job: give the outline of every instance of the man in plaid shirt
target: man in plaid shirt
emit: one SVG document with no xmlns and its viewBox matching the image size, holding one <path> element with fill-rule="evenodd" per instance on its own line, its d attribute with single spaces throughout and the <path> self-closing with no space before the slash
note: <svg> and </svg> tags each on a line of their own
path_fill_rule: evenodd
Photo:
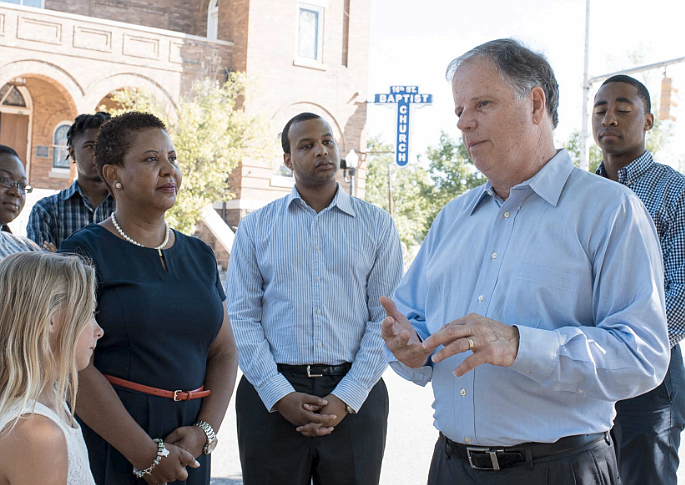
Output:
<svg viewBox="0 0 685 485">
<path fill-rule="evenodd" d="M 115 202 L 98 174 L 94 162 L 94 149 L 96 136 L 101 125 L 110 119 L 110 114 L 103 112 L 99 112 L 93 115 L 82 114 L 77 117 L 67 133 L 68 153 L 77 167 L 77 180 L 69 187 L 54 195 L 39 200 L 32 209 L 27 227 L 27 236 L 46 250 L 55 252 L 63 240 L 90 223 L 98 223 L 108 218 L 114 210 Z"/>
<path fill-rule="evenodd" d="M 660 238 L 665 272 L 665 295 L 671 355 L 670 366 L 663 383 L 651 392 L 616 404 L 617 414 L 613 430 L 621 479 L 624 485 L 677 484 L 678 452 L 681 432 L 685 426 L 685 372 L 679 343 L 685 336 L 685 176 L 665 165 L 655 163 L 650 152 L 645 147 L 645 135 L 654 125 L 649 93 L 644 85 L 632 77 L 618 74 L 606 80 L 596 94 L 592 118 L 594 137 L 603 154 L 603 161 L 596 173 L 631 188 L 645 205 L 652 217 Z"/>
</svg>

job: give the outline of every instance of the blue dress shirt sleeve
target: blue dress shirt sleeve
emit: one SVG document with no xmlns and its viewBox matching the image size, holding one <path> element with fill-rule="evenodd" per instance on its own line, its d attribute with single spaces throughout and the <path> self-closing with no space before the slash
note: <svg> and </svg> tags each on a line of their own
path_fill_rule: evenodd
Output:
<svg viewBox="0 0 685 485">
<path fill-rule="evenodd" d="M 657 234 L 649 214 L 637 197 L 629 197 L 614 213 L 609 213 L 602 233 L 596 234 L 593 254 L 588 255 L 593 265 L 594 281 L 592 299 L 595 326 L 576 327 L 562 326 L 554 331 L 518 325 L 520 340 L 517 358 L 511 368 L 543 386 L 554 390 L 572 392 L 607 401 L 615 401 L 630 398 L 657 386 L 664 378 L 670 358 L 662 287 L 663 275 L 661 255 Z M 626 285 L 625 281 L 641 283 Z"/>
<path fill-rule="evenodd" d="M 255 249 L 248 226 L 250 219 L 246 218 L 240 224 L 236 234 L 230 258 L 227 276 L 228 308 L 229 318 L 238 344 L 239 358 L 241 369 L 248 380 L 254 386 L 267 409 L 271 412 L 275 411 L 274 406 L 280 399 L 295 390 L 283 375 L 278 372 L 276 362 L 264 333 L 261 321 L 262 317 L 263 280 L 258 264 Z"/>
<path fill-rule="evenodd" d="M 386 226 L 380 235 L 378 249 L 373 266 L 369 274 L 367 284 L 367 304 L 369 315 L 364 334 L 361 340 L 360 347 L 349 371 L 336 387 L 332 393 L 338 397 L 356 411 L 360 409 L 374 385 L 378 382 L 387 366 L 382 350 L 385 346 L 381 336 L 381 324 L 385 314 L 384 310 L 380 304 L 380 297 L 391 295 L 401 278 L 403 265 L 401 246 L 397 230 L 390 217 L 386 217 L 382 219 Z"/>
</svg>

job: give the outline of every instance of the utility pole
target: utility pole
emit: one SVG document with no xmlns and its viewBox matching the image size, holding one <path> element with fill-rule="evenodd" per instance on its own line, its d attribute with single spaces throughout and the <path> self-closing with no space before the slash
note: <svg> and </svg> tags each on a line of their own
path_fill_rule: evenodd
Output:
<svg viewBox="0 0 685 485">
<path fill-rule="evenodd" d="M 588 110 L 587 106 L 588 102 L 591 84 L 589 82 L 589 46 L 590 24 L 590 0 L 586 0 L 585 36 L 584 59 L 583 88 L 582 117 L 580 144 L 580 168 L 587 171 L 589 167 L 589 149 L 587 143 L 588 121 Z"/>
<path fill-rule="evenodd" d="M 388 163 L 387 167 L 388 171 L 388 203 L 389 213 L 392 218 L 393 215 L 393 206 L 392 183 L 392 165 Z"/>
</svg>

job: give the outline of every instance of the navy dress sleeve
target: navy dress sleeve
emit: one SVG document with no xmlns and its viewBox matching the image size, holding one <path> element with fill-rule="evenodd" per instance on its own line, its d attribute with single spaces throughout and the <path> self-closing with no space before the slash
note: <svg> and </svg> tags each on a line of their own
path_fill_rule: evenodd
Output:
<svg viewBox="0 0 685 485">
<path fill-rule="evenodd" d="M 105 332 L 94 353 L 94 365 L 101 372 L 133 382 L 167 390 L 194 390 L 203 386 L 209 350 L 222 325 L 224 295 L 213 251 L 201 240 L 175 232 L 175 246 L 162 251 L 167 268 L 162 263 L 157 250 L 134 245 L 116 236 L 100 225 L 91 224 L 73 235 L 61 244 L 59 252 L 75 252 L 92 260 L 97 270 L 98 321 Z M 119 397 L 137 423 L 153 438 L 164 438 L 178 427 L 191 425 L 197 421 L 202 399 L 178 402 L 113 386 Z M 85 424 L 83 429 L 96 482 L 100 485 L 144 484 L 132 475 L 132 465 Z M 209 485 L 209 455 L 200 455 L 201 468 L 188 468 L 189 478 L 184 483 L 190 485 Z"/>
</svg>

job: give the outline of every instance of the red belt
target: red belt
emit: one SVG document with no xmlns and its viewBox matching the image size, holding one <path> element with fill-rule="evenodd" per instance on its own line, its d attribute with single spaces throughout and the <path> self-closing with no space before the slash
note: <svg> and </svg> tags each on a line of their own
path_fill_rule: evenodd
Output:
<svg viewBox="0 0 685 485">
<path fill-rule="evenodd" d="M 136 383 L 119 378 L 110 375 L 104 374 L 105 378 L 111 383 L 124 388 L 129 389 L 151 395 L 172 399 L 175 401 L 183 401 L 203 398 L 209 396 L 212 390 L 203 390 L 204 386 L 192 391 L 184 391 L 180 390 L 172 391 L 160 389 Z"/>
</svg>

